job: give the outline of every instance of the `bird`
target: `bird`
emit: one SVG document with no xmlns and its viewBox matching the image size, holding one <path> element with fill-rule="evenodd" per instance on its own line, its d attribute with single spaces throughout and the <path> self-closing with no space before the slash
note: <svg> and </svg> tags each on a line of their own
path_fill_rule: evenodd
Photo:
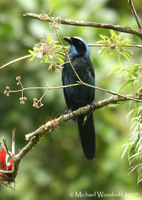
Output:
<svg viewBox="0 0 142 200">
<path fill-rule="evenodd" d="M 75 36 L 73 37 L 68 37 L 68 36 L 63 38 L 69 45 L 69 50 L 68 57 L 63 66 L 62 75 L 62 82 L 63 86 L 66 86 L 72 84 L 76 84 L 78 80 L 79 81 L 73 69 L 74 68 L 79 77 L 83 82 L 93 86 L 95 86 L 95 74 L 93 65 L 90 59 L 90 53 L 89 48 L 85 40 L 80 37 Z M 79 136 L 83 151 L 84 155 L 87 160 L 93 160 L 95 156 L 95 128 L 94 123 L 93 114 L 94 113 L 90 112 L 87 117 L 84 114 L 80 115 L 76 118 L 78 129 Z M 69 87 L 64 87 L 63 90 L 65 101 L 69 111 L 72 112 L 77 109 L 84 106 L 89 105 L 87 104 L 93 105 L 95 93 L 95 89 L 92 87 L 87 86 L 83 85 L 77 85 L 79 86 Z M 85 116 L 87 119 L 85 122 Z"/>
</svg>

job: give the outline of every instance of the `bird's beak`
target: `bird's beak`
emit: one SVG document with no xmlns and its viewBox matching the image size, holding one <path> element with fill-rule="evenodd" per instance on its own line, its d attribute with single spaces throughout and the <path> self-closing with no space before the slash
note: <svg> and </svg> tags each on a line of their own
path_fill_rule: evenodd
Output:
<svg viewBox="0 0 142 200">
<path fill-rule="evenodd" d="M 70 44 L 72 44 L 72 40 L 71 37 L 64 37 L 63 39 Z"/>
</svg>

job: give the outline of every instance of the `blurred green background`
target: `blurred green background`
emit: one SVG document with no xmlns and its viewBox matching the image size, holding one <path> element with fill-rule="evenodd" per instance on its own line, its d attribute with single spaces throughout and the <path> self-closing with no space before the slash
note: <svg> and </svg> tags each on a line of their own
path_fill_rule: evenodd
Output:
<svg viewBox="0 0 142 200">
<path fill-rule="evenodd" d="M 122 192 L 122 197 L 103 197 L 100 199 L 140 200 L 142 197 L 141 184 L 137 185 L 137 173 L 129 174 L 129 169 L 127 157 L 121 159 L 122 153 L 124 149 L 123 144 L 127 143 L 129 139 L 130 127 L 129 120 L 127 116 L 129 109 L 129 104 L 127 103 L 118 108 L 105 107 L 94 112 L 94 117 L 96 132 L 96 158 L 92 161 L 86 161 L 83 155 L 81 147 L 79 143 L 76 125 L 72 120 L 60 126 L 54 131 L 43 137 L 38 145 L 24 157 L 20 165 L 19 172 L 14 186 L 15 191 L 0 185 L 0 200 L 38 200 L 57 199 L 62 200 L 75 199 L 75 197 L 70 197 L 70 192 L 83 192 L 92 193 L 101 191 L 101 192 L 118 194 Z M 122 1 L 114 0 L 42 0 L 0 0 L 0 66 L 14 59 L 28 54 L 28 49 L 32 49 L 35 43 L 38 43 L 42 35 L 46 35 L 50 33 L 53 40 L 57 40 L 55 32 L 50 27 L 48 23 L 29 18 L 23 17 L 22 14 L 26 12 L 40 13 L 44 11 L 48 13 L 52 5 L 56 5 L 51 15 L 65 18 L 79 20 L 93 21 L 103 23 L 107 23 L 118 24 L 122 26 L 129 25 L 134 28 L 138 28 L 129 6 L 127 0 Z M 55 74 L 54 71 L 48 71 L 48 64 L 39 63 L 38 61 L 28 62 L 24 60 L 8 67 L 0 71 L 0 138 L 4 137 L 7 138 L 9 146 L 11 145 L 11 134 L 13 129 L 16 128 L 16 151 L 22 148 L 26 143 L 24 135 L 36 129 L 46 121 L 50 117 L 54 117 L 63 113 L 66 109 L 62 90 L 57 90 L 49 91 L 43 101 L 44 105 L 41 109 L 32 108 L 32 101 L 33 97 L 41 97 L 44 91 L 29 91 L 25 94 L 28 98 L 26 105 L 20 105 L 19 100 L 20 94 L 12 94 L 7 98 L 3 93 L 7 85 L 14 89 L 18 89 L 16 82 L 16 77 L 21 76 L 24 87 L 35 86 L 46 86 L 46 81 L 50 87 L 61 85 L 61 74 Z M 114 76 L 108 76 L 108 73 L 112 70 L 114 66 L 119 64 L 117 59 L 111 56 L 106 57 L 99 54 L 99 48 L 94 47 L 90 49 L 91 53 L 91 58 L 95 68 L 96 76 L 96 85 L 111 90 L 116 91 L 124 80 Z M 100 39 L 99 35 L 110 35 L 108 30 L 94 28 L 60 25 L 60 36 L 78 36 L 82 37 L 89 43 L 95 43 Z M 136 62 L 140 64 L 142 60 L 140 50 L 136 49 L 132 49 L 133 55 L 130 61 L 121 60 L 126 65 Z M 96 101 L 106 98 L 110 95 L 96 90 Z M 142 14 L 141 0 L 139 1 L 134 0 L 134 3 L 139 14 Z M 124 34 L 124 37 L 130 37 L 135 44 L 140 44 L 140 40 L 135 36 Z M 92 199 L 99 199 L 97 196 Z M 91 199 L 87 197 L 83 199 Z"/>
</svg>

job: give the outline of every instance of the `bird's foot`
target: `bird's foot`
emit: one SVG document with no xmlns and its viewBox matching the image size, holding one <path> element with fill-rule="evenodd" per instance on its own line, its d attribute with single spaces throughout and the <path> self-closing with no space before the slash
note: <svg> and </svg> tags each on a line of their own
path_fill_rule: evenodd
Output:
<svg viewBox="0 0 142 200">
<path fill-rule="evenodd" d="M 67 110 L 66 109 L 65 114 L 69 114 L 69 115 L 73 114 L 75 118 L 77 116 L 73 113 L 75 112 L 70 109 L 69 110 Z"/>
<path fill-rule="evenodd" d="M 91 111 L 95 110 L 96 104 L 94 101 L 90 104 L 90 111 Z"/>
<path fill-rule="evenodd" d="M 73 112 L 70 108 L 69 110 L 65 110 L 65 114 L 69 114 Z"/>
<path fill-rule="evenodd" d="M 84 120 L 83 125 L 84 126 L 89 117 L 93 110 L 95 110 L 95 102 L 93 101 L 90 105 L 90 109 L 89 113 L 85 116 Z"/>
</svg>

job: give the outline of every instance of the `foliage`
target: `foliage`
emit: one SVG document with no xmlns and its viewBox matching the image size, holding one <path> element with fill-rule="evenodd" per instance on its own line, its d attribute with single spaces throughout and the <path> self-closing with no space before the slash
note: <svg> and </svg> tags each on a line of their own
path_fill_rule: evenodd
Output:
<svg viewBox="0 0 142 200">
<path fill-rule="evenodd" d="M 126 81 L 124 81 L 118 90 L 119 91 L 120 91 L 125 88 L 128 84 L 132 84 L 131 85 L 133 89 L 133 92 L 136 93 L 139 91 L 142 86 L 142 66 L 141 64 L 137 64 L 136 63 L 129 65 L 127 68 L 121 65 L 119 66 L 114 66 L 115 69 L 110 72 L 109 75 L 111 74 L 115 74 L 117 76 L 122 77 L 126 79 Z"/>
<path fill-rule="evenodd" d="M 123 158 L 127 151 L 128 156 L 129 166 L 133 165 L 133 166 L 131 170 L 132 173 L 135 169 L 139 168 L 138 177 L 137 181 L 138 183 L 142 181 L 142 172 L 141 174 L 142 168 L 142 117 L 142 108 L 141 103 L 135 102 L 136 103 L 131 103 L 129 115 L 129 119 L 132 125 L 131 124 L 131 129 L 132 131 L 130 135 L 131 136 L 128 143 L 124 146 L 126 146 L 122 156 Z M 115 75 L 118 77 L 123 77 L 125 80 L 121 85 L 118 90 L 119 92 L 123 90 L 124 91 L 128 91 L 128 86 L 130 86 L 129 91 L 131 87 L 131 91 L 138 96 L 141 96 L 142 80 L 142 65 L 140 64 L 135 64 L 137 63 L 132 64 L 127 67 L 123 67 L 120 57 L 119 57 L 119 61 L 120 65 L 118 66 L 114 66 L 114 68 L 110 73 L 109 71 L 109 75 Z M 111 33 L 111 38 L 105 36 L 101 36 L 104 40 L 104 44 L 105 42 L 111 45 L 112 41 L 118 44 L 119 50 L 115 49 L 119 56 L 119 53 L 125 57 L 126 59 L 130 59 L 131 55 L 130 56 L 129 51 L 123 51 L 123 49 L 121 45 L 129 45 L 126 43 L 130 40 L 128 39 L 127 39 L 119 41 L 118 39 L 122 34 L 118 35 L 118 36 L 112 32 Z M 106 47 L 104 47 L 102 51 L 111 54 L 112 50 L 114 51 L 114 49 Z M 117 103 L 118 106 L 123 104 L 121 104 Z"/>
<path fill-rule="evenodd" d="M 101 40 L 100 40 L 96 43 L 104 44 L 104 45 L 101 49 L 100 53 L 101 53 L 114 56 L 114 55 L 118 57 L 120 60 L 121 56 L 122 56 L 129 60 L 131 56 L 131 52 L 124 47 L 130 45 L 131 39 L 127 38 L 123 39 L 123 37 L 122 39 L 123 33 L 117 34 L 112 30 L 110 30 L 110 36 L 101 35 L 99 36 L 103 39 Z"/>
<path fill-rule="evenodd" d="M 37 44 L 35 44 L 33 50 L 29 50 L 29 52 L 31 55 L 30 59 L 31 61 L 35 59 L 39 58 L 41 62 L 48 63 L 49 65 L 48 69 L 51 70 L 53 66 L 54 67 L 56 72 L 60 72 L 62 70 L 62 66 L 64 62 L 65 58 L 65 52 L 64 54 L 65 49 L 66 48 L 58 44 L 59 43 L 58 41 L 54 41 L 50 39 L 50 35 L 49 33 L 46 40 L 44 36 L 42 36 L 40 42 Z"/>
<path fill-rule="evenodd" d="M 123 90 L 122 89 L 126 91 L 127 86 L 130 85 L 132 89 L 133 93 L 137 93 L 138 97 L 140 95 L 141 97 L 142 79 L 142 65 L 138 64 L 133 64 L 127 67 L 127 68 L 122 65 L 122 62 L 120 56 L 124 56 L 128 61 L 131 57 L 131 52 L 127 50 L 124 49 L 123 46 L 129 45 L 130 39 L 126 38 L 127 39 L 122 39 L 122 34 L 117 35 L 114 31 L 110 31 L 111 36 L 110 37 L 102 35 L 99 36 L 104 40 L 99 40 L 98 43 L 101 43 L 107 45 L 103 47 L 102 48 L 101 53 L 112 55 L 116 54 L 118 56 L 120 65 L 118 66 L 114 66 L 115 70 L 114 68 L 110 73 L 109 71 L 109 75 L 114 75 L 125 78 L 126 79 L 121 85 L 118 90 L 119 91 Z M 130 135 L 131 135 L 129 142 L 124 146 L 126 146 L 122 156 L 123 158 L 127 151 L 128 155 L 129 165 L 133 165 L 131 168 L 131 172 L 138 168 L 139 169 L 137 181 L 139 184 L 142 180 L 142 108 L 141 104 L 137 102 L 138 103 L 132 103 L 130 109 L 129 117 L 132 124 L 132 128 L 131 129 L 132 131 Z M 117 105 L 122 105 L 118 103 Z"/>
<path fill-rule="evenodd" d="M 130 135 L 131 136 L 128 143 L 126 145 L 125 143 L 125 148 L 122 157 L 126 154 L 127 151 L 128 155 L 129 165 L 133 167 L 131 167 L 131 172 L 132 172 L 137 169 L 139 170 L 138 172 L 138 176 L 137 181 L 139 184 L 142 180 L 142 108 L 141 104 L 137 103 L 135 103 L 135 106 L 133 106 L 129 114 L 130 122 L 131 120 L 132 124 L 131 130 L 133 130 Z"/>
</svg>

